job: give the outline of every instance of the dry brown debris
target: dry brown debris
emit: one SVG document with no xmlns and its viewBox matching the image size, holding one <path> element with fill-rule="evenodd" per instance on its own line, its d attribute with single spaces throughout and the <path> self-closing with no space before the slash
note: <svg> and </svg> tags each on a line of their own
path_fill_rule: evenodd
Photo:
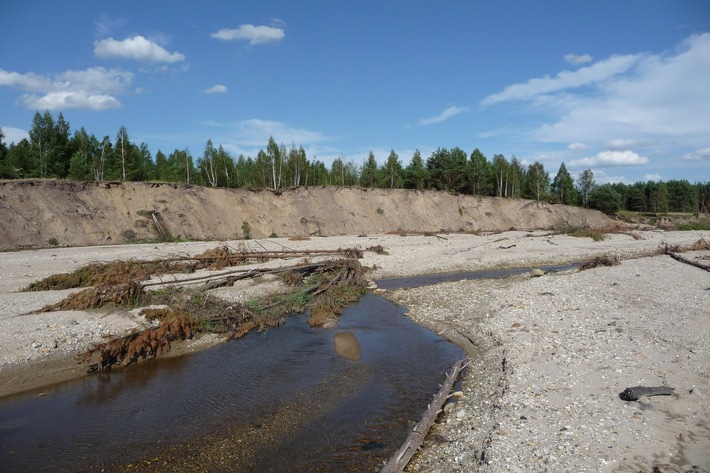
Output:
<svg viewBox="0 0 710 473">
<path fill-rule="evenodd" d="M 117 307 L 131 307 L 145 295 L 143 287 L 139 282 L 133 282 L 123 283 L 114 285 L 104 284 L 94 287 L 90 287 L 79 292 L 70 295 L 58 303 L 45 306 L 40 309 L 39 312 L 47 312 L 61 310 L 82 310 L 93 309 L 110 305 Z"/>
<path fill-rule="evenodd" d="M 613 257 L 609 256 L 599 256 L 590 261 L 585 263 L 580 266 L 580 271 L 585 270 L 591 269 L 602 266 L 607 266 L 605 267 L 614 266 L 620 264 L 618 258 Z"/>
<path fill-rule="evenodd" d="M 286 314 L 312 310 L 309 322 L 312 326 L 320 326 L 327 320 L 337 317 L 345 306 L 357 300 L 366 290 L 365 270 L 357 259 L 364 255 L 361 249 L 339 249 L 335 251 L 293 251 L 253 253 L 242 249 L 236 252 L 223 245 L 193 258 L 174 258 L 151 262 L 117 262 L 106 264 L 93 263 L 77 271 L 67 279 L 84 284 L 96 281 L 100 282 L 68 297 L 58 303 L 43 307 L 40 311 L 71 310 L 84 310 L 110 306 L 125 308 L 157 304 L 162 307 L 145 308 L 142 312 L 148 322 L 159 326 L 135 330 L 127 335 L 110 338 L 101 343 L 91 345 L 79 358 L 83 361 L 90 363 L 89 372 L 103 371 L 114 365 L 126 365 L 144 358 L 153 358 L 169 351 L 172 340 L 191 338 L 199 333 L 226 333 L 228 339 L 239 339 L 255 328 L 260 331 L 282 324 Z M 146 291 L 147 287 L 155 284 L 139 282 L 154 273 L 156 268 L 186 269 L 186 265 L 215 269 L 242 263 L 247 259 L 261 258 L 264 254 L 271 258 L 304 256 L 298 264 L 277 269 L 222 272 L 206 284 L 203 276 L 190 279 L 191 284 L 201 284 L 197 287 L 177 286 L 162 282 L 164 289 L 157 291 Z M 237 280 L 261 275 L 267 273 L 280 272 L 285 283 L 294 288 L 290 294 L 281 294 L 248 304 L 230 304 L 210 295 L 209 288 L 232 283 Z M 343 258 L 311 263 L 308 256 L 342 254 Z"/>
<path fill-rule="evenodd" d="M 79 355 L 79 361 L 91 363 L 87 372 L 91 373 L 104 370 L 114 365 L 119 364 L 125 366 L 140 359 L 151 358 L 167 353 L 170 349 L 171 341 L 181 339 L 189 339 L 193 337 L 197 321 L 184 312 L 175 312 L 170 316 L 164 319 L 157 328 L 135 331 L 125 336 L 111 339 L 101 343 L 91 345 L 85 352 Z"/>
</svg>

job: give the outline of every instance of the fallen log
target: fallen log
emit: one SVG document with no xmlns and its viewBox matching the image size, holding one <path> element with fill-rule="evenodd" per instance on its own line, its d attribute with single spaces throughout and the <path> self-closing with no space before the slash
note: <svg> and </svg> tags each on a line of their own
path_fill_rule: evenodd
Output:
<svg viewBox="0 0 710 473">
<path fill-rule="evenodd" d="M 667 254 L 674 259 L 680 262 L 708 271 L 710 271 L 710 266 L 704 265 L 697 262 L 684 257 L 674 252 L 668 251 Z"/>
<path fill-rule="evenodd" d="M 674 392 L 674 388 L 665 386 L 653 387 L 636 386 L 627 388 L 618 396 L 623 400 L 628 401 L 636 401 L 642 397 L 646 397 L 664 395 L 672 395 Z"/>
<path fill-rule="evenodd" d="M 459 360 L 453 366 L 444 383 L 439 391 L 434 397 L 421 419 L 416 425 L 399 450 L 389 458 L 381 470 L 381 473 L 385 473 L 402 472 L 423 442 L 429 430 L 434 423 L 444 404 L 461 370 L 463 369 L 465 360 Z"/>
</svg>

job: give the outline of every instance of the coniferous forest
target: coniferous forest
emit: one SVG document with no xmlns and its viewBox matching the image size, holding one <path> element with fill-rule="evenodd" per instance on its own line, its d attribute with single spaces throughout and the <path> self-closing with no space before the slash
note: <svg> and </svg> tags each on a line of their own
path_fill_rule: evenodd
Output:
<svg viewBox="0 0 710 473">
<path fill-rule="evenodd" d="M 416 150 L 406 167 L 393 149 L 384 164 L 379 166 L 372 152 L 360 164 L 338 158 L 328 167 L 320 160 L 309 158 L 302 146 L 278 144 L 273 136 L 256 156 L 234 156 L 208 139 L 200 155 L 195 157 L 188 149 L 174 150 L 167 154 L 159 149 L 153 157 L 146 143 L 135 144 L 124 126 L 114 135 L 100 138 L 82 128 L 73 132 L 61 113 L 56 118 L 48 111 L 34 115 L 28 138 L 8 146 L 0 128 L 0 179 L 27 179 L 40 178 L 107 181 L 161 181 L 213 187 L 279 189 L 290 187 L 323 185 L 442 190 L 462 194 L 522 198 L 594 208 L 609 213 L 624 210 L 662 215 L 671 212 L 710 213 L 710 182 L 690 182 L 686 180 L 652 181 L 629 184 L 620 183 L 597 185 L 591 169 L 583 171 L 575 181 L 563 163 L 553 176 L 539 161 L 525 167 L 514 155 L 509 159 L 500 153 L 488 158 L 475 148 L 470 154 L 460 148 L 439 148 L 426 158 Z"/>
</svg>

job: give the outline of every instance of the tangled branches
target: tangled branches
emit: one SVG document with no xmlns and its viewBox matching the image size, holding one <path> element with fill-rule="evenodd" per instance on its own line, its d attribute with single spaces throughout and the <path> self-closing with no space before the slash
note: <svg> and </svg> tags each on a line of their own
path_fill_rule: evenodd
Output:
<svg viewBox="0 0 710 473">
<path fill-rule="evenodd" d="M 287 314 L 310 311 L 309 323 L 313 326 L 321 326 L 334 322 L 342 312 L 343 307 L 357 300 L 367 290 L 364 269 L 357 259 L 363 256 L 362 250 L 254 252 L 233 251 L 225 245 L 193 257 L 170 258 L 156 261 L 135 261 L 100 264 L 93 263 L 66 275 L 54 275 L 35 285 L 32 289 L 91 286 L 57 303 L 43 307 L 40 311 L 97 309 L 104 307 L 125 308 L 154 307 L 140 310 L 147 320 L 146 325 L 125 335 L 110 337 L 101 342 L 90 345 L 79 357 L 80 361 L 88 363 L 90 373 L 102 371 L 114 366 L 124 366 L 142 359 L 154 358 L 170 351 L 172 341 L 189 339 L 204 333 L 222 334 L 228 340 L 241 338 L 253 330 L 262 331 L 282 324 Z M 211 289 L 231 285 L 239 280 L 260 277 L 269 274 L 278 275 L 289 291 L 252 301 L 248 304 L 229 303 L 212 295 Z M 202 268 L 214 270 L 226 268 L 223 272 L 159 282 L 142 282 L 156 274 L 178 270 L 191 272 Z M 228 267 L 256 261 L 303 257 L 297 264 L 279 267 L 233 270 Z M 336 255 L 342 258 L 311 262 L 310 257 Z"/>
<path fill-rule="evenodd" d="M 90 363 L 88 371 L 90 373 L 101 371 L 118 364 L 125 366 L 142 358 L 154 358 L 170 351 L 171 341 L 192 338 L 197 324 L 197 320 L 182 312 L 174 312 L 160 322 L 158 327 L 140 331 L 136 330 L 125 336 L 110 339 L 102 343 L 92 344 L 86 351 L 79 355 L 79 361 Z"/>
</svg>

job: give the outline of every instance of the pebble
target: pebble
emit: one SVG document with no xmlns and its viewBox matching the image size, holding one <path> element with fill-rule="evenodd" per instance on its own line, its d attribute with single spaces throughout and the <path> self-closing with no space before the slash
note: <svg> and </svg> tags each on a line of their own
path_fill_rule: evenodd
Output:
<svg viewBox="0 0 710 473">
<path fill-rule="evenodd" d="M 652 471 L 660 453 L 669 451 L 684 461 L 686 470 L 698 464 L 710 471 L 707 440 L 708 422 L 698 423 L 697 418 L 710 418 L 710 398 L 694 395 L 710 388 L 710 355 L 690 354 L 689 347 L 710 347 L 710 326 L 706 323 L 710 304 L 710 277 L 665 256 L 624 261 L 618 266 L 550 275 L 544 278 L 517 277 L 498 281 L 469 281 L 396 291 L 389 296 L 409 309 L 408 315 L 420 324 L 434 329 L 467 348 L 474 357 L 464 379 L 455 415 L 447 411 L 445 421 L 433 427 L 436 439 L 418 454 L 408 471 L 443 470 L 449 472 L 561 471 L 596 472 L 610 464 L 620 471 Z M 622 401 L 617 394 L 633 385 L 671 385 L 684 394 L 679 399 L 663 396 L 644 399 L 645 410 L 639 409 L 639 403 Z M 668 281 L 684 281 L 669 292 Z M 666 314 L 673 314 L 672 324 Z"/>
</svg>

